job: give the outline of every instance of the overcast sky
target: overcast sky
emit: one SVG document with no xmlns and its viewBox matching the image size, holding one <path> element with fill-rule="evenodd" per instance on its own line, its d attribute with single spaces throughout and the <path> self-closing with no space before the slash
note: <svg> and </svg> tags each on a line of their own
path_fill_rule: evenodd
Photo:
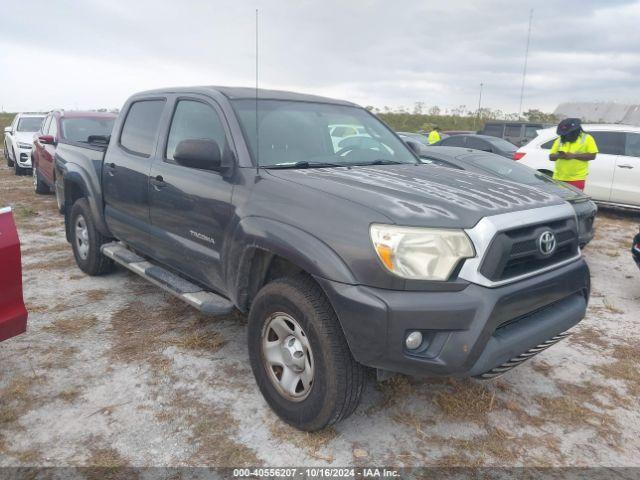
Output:
<svg viewBox="0 0 640 480">
<path fill-rule="evenodd" d="M 260 8 L 260 82 L 262 87 L 294 90 L 352 100 L 362 105 L 411 107 L 418 101 L 448 109 L 463 104 L 470 109 L 477 108 L 479 83 L 484 82 L 483 106 L 514 112 L 518 110 L 529 10 L 534 12 L 524 110 L 535 107 L 551 112 L 559 102 L 573 100 L 608 100 L 640 104 L 640 1 L 563 0 L 555 1 L 421 1 L 301 0 L 293 1 L 184 0 L 171 2 L 160 0 L 22 0 L 4 2 L 0 11 L 0 108 L 9 111 L 61 108 L 120 107 L 129 95 L 140 90 L 168 86 L 201 85 L 254 85 L 255 64 L 254 8 Z"/>
</svg>

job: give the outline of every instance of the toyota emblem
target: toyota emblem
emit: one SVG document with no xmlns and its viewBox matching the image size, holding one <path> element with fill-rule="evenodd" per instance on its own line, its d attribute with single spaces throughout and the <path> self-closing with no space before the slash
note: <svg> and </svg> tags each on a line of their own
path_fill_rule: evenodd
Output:
<svg viewBox="0 0 640 480">
<path fill-rule="evenodd" d="M 544 231 L 539 237 L 537 242 L 538 244 L 538 248 L 541 254 L 546 256 L 550 255 L 555 251 L 557 244 L 555 236 L 553 232 L 549 231 Z"/>
</svg>

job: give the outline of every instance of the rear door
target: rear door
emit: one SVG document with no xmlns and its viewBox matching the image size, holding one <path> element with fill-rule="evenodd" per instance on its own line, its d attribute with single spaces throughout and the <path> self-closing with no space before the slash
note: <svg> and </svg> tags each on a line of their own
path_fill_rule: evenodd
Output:
<svg viewBox="0 0 640 480">
<path fill-rule="evenodd" d="M 624 155 L 616 157 L 616 164 L 614 174 L 610 200 L 616 203 L 620 203 L 629 205 L 640 206 L 640 133 L 628 132 L 624 134 L 625 140 Z"/>
<path fill-rule="evenodd" d="M 152 231 L 151 241 L 155 257 L 163 263 L 193 279 L 223 293 L 226 289 L 223 282 L 222 261 L 225 233 L 233 214 L 231 203 L 232 184 L 218 172 L 179 165 L 174 159 L 174 153 L 179 143 L 185 140 L 202 139 L 213 140 L 219 145 L 221 156 L 232 155 L 229 130 L 221 110 L 215 102 L 205 97 L 197 96 L 184 96 L 176 99 L 171 120 L 167 124 L 162 136 L 165 140 L 152 165 L 150 194 Z"/>
<path fill-rule="evenodd" d="M 623 132 L 601 131 L 591 131 L 590 133 L 593 137 L 597 145 L 599 152 L 595 160 L 591 161 L 589 167 L 589 176 L 586 183 L 585 193 L 590 196 L 595 200 L 602 201 L 611 201 L 611 190 L 613 182 L 614 172 L 619 155 L 623 153 L 624 149 L 625 137 Z"/>
<path fill-rule="evenodd" d="M 40 142 L 39 138 L 41 135 L 45 135 L 51 121 L 52 116 L 50 115 L 44 118 L 46 119 L 42 123 L 40 131 L 37 134 L 34 141 L 34 149 L 32 150 L 32 154 L 38 166 L 38 171 L 40 168 L 39 164 L 40 162 L 40 158 L 43 156 L 44 146 L 45 145 Z M 35 167 L 35 164 L 32 165 Z"/>
<path fill-rule="evenodd" d="M 487 141 L 481 138 L 470 136 L 466 137 L 466 147 L 469 148 L 483 151 L 488 152 L 492 152 L 492 145 Z"/>
<path fill-rule="evenodd" d="M 111 142 L 104 161 L 102 176 L 102 183 L 105 202 L 105 219 L 112 233 L 119 239 L 135 247 L 145 253 L 150 254 L 149 241 L 150 218 L 149 213 L 149 174 L 152 161 L 157 149 L 159 127 L 167 99 L 163 98 L 145 98 L 132 101 L 123 113 L 126 117 L 119 127 L 117 142 Z"/>
</svg>

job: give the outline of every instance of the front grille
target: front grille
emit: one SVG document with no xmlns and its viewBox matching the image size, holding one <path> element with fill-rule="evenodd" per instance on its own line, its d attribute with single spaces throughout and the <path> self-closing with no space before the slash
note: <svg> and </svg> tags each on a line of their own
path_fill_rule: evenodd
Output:
<svg viewBox="0 0 640 480">
<path fill-rule="evenodd" d="M 517 228 L 500 232 L 493 239 L 481 264 L 480 271 L 486 278 L 492 281 L 499 281 L 506 280 L 530 273 L 562 262 L 572 258 L 578 254 L 578 237 L 576 221 L 573 217 L 567 219 Z M 539 251 L 538 240 L 541 234 L 549 230 L 554 233 L 556 241 L 556 250 L 550 255 L 545 255 Z"/>
<path fill-rule="evenodd" d="M 508 371 L 514 368 L 532 357 L 545 350 L 569 335 L 569 332 L 563 332 L 536 346 L 500 365 L 486 372 L 476 376 L 476 378 L 483 379 L 492 379 L 502 375 Z"/>
</svg>

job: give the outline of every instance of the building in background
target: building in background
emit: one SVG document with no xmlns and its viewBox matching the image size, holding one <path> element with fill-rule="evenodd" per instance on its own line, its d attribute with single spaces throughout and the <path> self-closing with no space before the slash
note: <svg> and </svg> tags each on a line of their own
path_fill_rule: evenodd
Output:
<svg viewBox="0 0 640 480">
<path fill-rule="evenodd" d="M 574 117 L 581 118 L 583 122 L 596 123 L 601 123 L 622 124 L 640 126 L 640 104 L 623 104 L 612 102 L 569 102 L 560 104 L 553 113 L 560 118 Z"/>
</svg>

